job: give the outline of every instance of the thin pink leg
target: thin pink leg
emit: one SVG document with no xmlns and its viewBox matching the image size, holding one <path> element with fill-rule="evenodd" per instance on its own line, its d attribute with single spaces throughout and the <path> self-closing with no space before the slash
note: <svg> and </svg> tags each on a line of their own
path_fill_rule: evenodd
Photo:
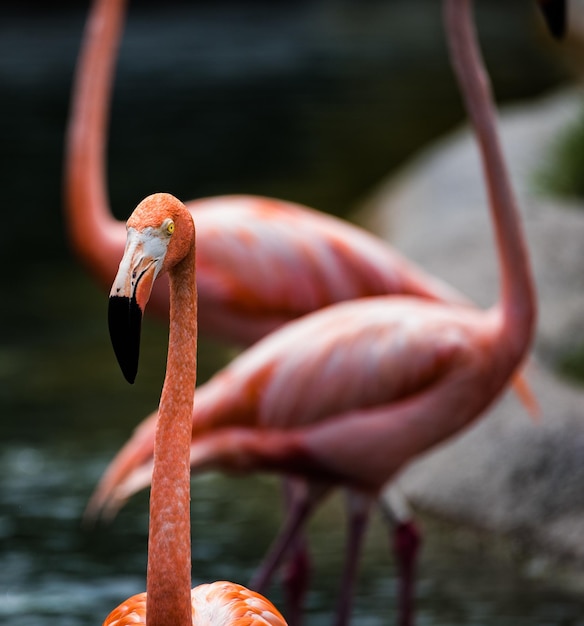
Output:
<svg viewBox="0 0 584 626">
<path fill-rule="evenodd" d="M 421 534 L 412 519 L 396 524 L 394 531 L 394 552 L 398 567 L 398 604 L 399 626 L 413 626 L 415 610 L 414 608 L 415 586 L 417 556 L 421 542 Z"/>
<path fill-rule="evenodd" d="M 334 624 L 336 626 L 348 626 L 351 617 L 354 593 L 363 541 L 368 524 L 372 502 L 371 497 L 353 492 L 348 492 L 348 535 L 346 556 L 339 599 Z"/>
<path fill-rule="evenodd" d="M 303 617 L 305 596 L 309 587 L 311 570 L 311 561 L 306 536 L 300 529 L 288 550 L 288 558 L 283 566 L 281 575 L 286 601 L 286 617 L 288 626 L 301 626 Z M 283 488 L 285 511 L 289 511 L 295 500 L 295 492 L 299 489 L 294 479 L 286 478 L 283 482 Z"/>
<path fill-rule="evenodd" d="M 421 533 L 414 521 L 405 497 L 393 486 L 390 491 L 386 491 L 379 501 L 382 510 L 391 527 L 393 550 L 397 565 L 398 589 L 398 626 L 413 626 L 415 619 L 415 585 L 417 558 L 421 543 Z"/>
<path fill-rule="evenodd" d="M 305 600 L 310 580 L 311 562 L 306 538 L 302 535 L 296 539 L 290 549 L 290 557 L 284 565 L 282 573 L 282 580 L 286 601 L 286 617 L 288 626 L 301 626 L 303 619 Z"/>
<path fill-rule="evenodd" d="M 294 496 L 283 527 L 270 548 L 267 556 L 250 582 L 249 587 L 260 593 L 264 593 L 286 553 L 294 544 L 297 534 L 310 515 L 331 489 L 330 485 L 321 483 L 311 483 L 306 487 L 295 489 Z"/>
</svg>

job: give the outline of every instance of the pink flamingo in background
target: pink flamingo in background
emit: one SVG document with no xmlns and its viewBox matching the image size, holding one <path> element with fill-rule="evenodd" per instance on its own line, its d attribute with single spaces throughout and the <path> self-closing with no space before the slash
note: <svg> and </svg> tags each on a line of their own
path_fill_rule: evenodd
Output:
<svg viewBox="0 0 584 626">
<path fill-rule="evenodd" d="M 500 300 L 488 310 L 403 296 L 373 297 L 335 304 L 290 323 L 258 342 L 199 389 L 192 423 L 191 470 L 197 472 L 212 468 L 236 472 L 269 471 L 300 477 L 303 489 L 255 585 L 261 591 L 309 515 L 334 485 L 348 488 L 351 520 L 348 548 L 336 624 L 347 624 L 360 547 L 370 508 L 385 484 L 410 460 L 470 425 L 497 399 L 528 352 L 535 324 L 536 306 L 530 267 L 519 216 L 500 147 L 488 77 L 482 64 L 471 15 L 470 0 L 445 0 L 445 20 L 451 59 L 478 142 L 483 165 L 501 273 Z M 152 417 L 141 425 L 110 468 L 110 481 L 95 506 L 115 506 L 150 481 Z"/>
<path fill-rule="evenodd" d="M 196 219 L 199 238 L 197 253 L 199 301 L 199 325 L 202 332 L 245 347 L 284 323 L 335 302 L 363 296 L 402 293 L 433 299 L 466 302 L 464 297 L 442 282 L 426 274 L 373 235 L 344 221 L 299 205 L 270 198 L 240 195 L 200 199 L 186 204 Z M 74 84 L 67 140 L 65 171 L 66 218 L 70 240 L 76 253 L 104 288 L 109 288 L 124 250 L 125 224 L 113 217 L 108 202 L 105 169 L 105 141 L 115 57 L 121 34 L 125 0 L 94 0 L 87 26 Z M 152 291 L 151 310 L 163 316 L 168 316 L 168 288 L 158 282 Z"/>
<path fill-rule="evenodd" d="M 286 622 L 276 608 L 264 597 L 240 585 L 223 581 L 198 586 L 191 590 L 190 483 L 189 456 L 191 436 L 191 419 L 196 377 L 197 327 L 197 294 L 195 278 L 195 230 L 192 217 L 184 205 L 168 194 L 156 194 L 147 198 L 137 207 L 128 221 L 128 243 L 110 294 L 109 323 L 113 346 L 125 376 L 133 381 L 138 356 L 140 321 L 156 277 L 167 272 L 170 278 L 170 331 L 166 374 L 159 407 L 154 454 L 150 508 L 147 583 L 147 592 L 130 597 L 106 618 L 103 626 L 122 626 L 134 624 L 153 626 L 286 626 Z"/>
<path fill-rule="evenodd" d="M 273 199 L 249 196 L 228 196 L 191 201 L 187 206 L 196 218 L 199 237 L 197 252 L 199 299 L 199 323 L 203 332 L 242 345 L 248 345 L 288 321 L 338 301 L 381 294 L 406 294 L 461 304 L 467 302 L 463 296 L 440 281 L 426 274 L 372 235 L 343 221 L 298 205 Z M 90 14 L 74 84 L 66 157 L 66 214 L 70 238 L 76 252 L 103 287 L 111 283 L 124 248 L 126 235 L 124 224 L 114 218 L 109 207 L 105 169 L 106 131 L 115 61 L 123 24 L 125 0 L 94 0 Z M 163 280 L 155 283 L 149 308 L 164 317 L 168 312 L 168 289 Z M 300 547 L 296 564 L 291 567 L 290 593 L 301 596 L 305 569 Z M 402 520 L 396 525 L 395 536 L 415 539 L 416 533 L 409 520 Z M 517 378 L 516 386 L 521 398 L 533 412 L 535 404 L 521 378 Z M 409 549 L 397 553 L 398 561 L 410 562 Z"/>
</svg>

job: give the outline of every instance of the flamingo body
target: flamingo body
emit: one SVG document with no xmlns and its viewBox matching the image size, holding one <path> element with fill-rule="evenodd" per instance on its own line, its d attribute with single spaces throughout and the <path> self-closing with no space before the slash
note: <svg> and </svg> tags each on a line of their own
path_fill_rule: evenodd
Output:
<svg viewBox="0 0 584 626">
<path fill-rule="evenodd" d="M 468 308 L 421 301 L 413 298 L 377 297 L 342 303 L 297 320 L 254 345 L 198 389 L 192 424 L 191 471 L 214 468 L 238 472 L 265 470 L 327 478 L 336 483 L 351 484 L 372 493 L 380 489 L 409 459 L 454 434 L 475 418 L 497 397 L 523 352 L 522 341 L 503 345 L 496 340 L 503 324 L 500 309 L 483 312 Z M 152 444 L 155 415 L 143 422 L 110 467 L 93 506 L 118 507 L 129 495 L 150 483 Z M 376 428 L 383 423 L 385 436 Z"/>
<path fill-rule="evenodd" d="M 213 583 L 203 584 L 193 588 L 191 592 L 192 612 L 192 626 L 285 626 L 285 620 L 273 604 L 264 597 L 240 585 L 225 581 L 218 581 Z M 140 593 L 131 597 L 111 612 L 104 622 L 104 626 L 126 626 L 146 624 L 146 593 Z"/>
<path fill-rule="evenodd" d="M 200 311 L 199 323 L 208 333 L 242 344 L 251 344 L 285 323 L 336 302 L 374 295 L 405 294 L 460 303 L 468 302 L 463 296 L 440 281 L 425 274 L 371 234 L 343 221 L 296 204 L 260 197 L 231 196 L 195 202 L 190 205 L 197 224 L 199 239 L 197 254 Z"/>
</svg>

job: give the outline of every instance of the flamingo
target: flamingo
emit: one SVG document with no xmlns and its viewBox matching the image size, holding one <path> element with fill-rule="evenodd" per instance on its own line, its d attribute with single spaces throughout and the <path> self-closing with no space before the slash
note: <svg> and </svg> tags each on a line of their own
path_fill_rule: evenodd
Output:
<svg viewBox="0 0 584 626">
<path fill-rule="evenodd" d="M 342 486 L 349 490 L 350 532 L 336 625 L 347 624 L 360 547 L 372 502 L 379 497 L 380 490 L 412 459 L 471 425 L 499 396 L 530 349 L 536 317 L 534 286 L 520 219 L 497 134 L 494 104 L 474 29 L 470 0 L 446 0 L 444 16 L 451 60 L 479 146 L 485 177 L 501 276 L 500 300 L 487 310 L 405 296 L 378 296 L 334 304 L 290 323 L 256 343 L 200 388 L 192 420 L 191 472 L 218 469 L 235 472 L 267 471 L 300 477 L 303 488 L 299 506 L 294 507 L 254 587 L 260 592 L 308 517 L 333 487 Z M 152 416 L 142 424 L 111 466 L 110 477 L 120 473 L 101 495 L 100 506 L 119 504 L 150 481 Z"/>
<path fill-rule="evenodd" d="M 231 195 L 200 199 L 185 203 L 196 220 L 199 237 L 197 256 L 199 303 L 199 325 L 203 334 L 246 347 L 286 322 L 335 302 L 363 296 L 400 293 L 461 303 L 466 301 L 463 295 L 436 278 L 425 273 L 375 236 L 342 220 L 297 204 L 271 198 L 243 195 Z M 126 0 L 94 0 L 88 20 L 73 87 L 71 110 L 67 133 L 65 172 L 65 210 L 69 239 L 76 254 L 102 287 L 109 289 L 124 249 L 126 234 L 124 224 L 113 216 L 108 202 L 105 169 L 105 141 L 115 57 L 121 35 Z M 160 280 L 153 289 L 149 310 L 164 318 L 168 317 L 168 287 Z"/>
<path fill-rule="evenodd" d="M 133 382 L 138 355 L 141 319 L 156 278 L 167 272 L 170 279 L 170 329 L 167 366 L 158 414 L 150 505 L 147 581 L 147 592 L 133 596 L 118 607 L 104 620 L 104 626 L 143 624 L 150 626 L 286 626 L 285 619 L 268 599 L 242 586 L 226 581 L 200 585 L 191 590 L 190 495 L 189 455 L 191 434 L 191 419 L 196 377 L 197 323 L 197 293 L 195 280 L 195 230 L 192 217 L 184 205 L 170 194 L 154 194 L 143 200 L 136 208 L 128 221 L 127 246 L 110 294 L 109 325 L 113 347 L 125 377 Z"/>
<path fill-rule="evenodd" d="M 288 321 L 338 301 L 373 295 L 402 294 L 462 304 L 468 302 L 462 294 L 418 268 L 371 234 L 340 220 L 299 205 L 269 198 L 250 196 L 224 196 L 193 201 L 186 204 L 196 220 L 199 237 L 197 256 L 199 288 L 199 322 L 202 332 L 246 347 Z M 70 240 L 77 254 L 102 286 L 110 285 L 123 252 L 126 235 L 124 224 L 114 218 L 109 207 L 105 170 L 105 140 L 116 54 L 123 28 L 126 0 L 94 0 L 88 19 L 83 45 L 75 77 L 67 142 L 65 173 L 66 214 Z M 397 560 L 409 563 L 413 557 L 411 542 L 417 543 L 418 534 L 411 519 L 400 519 L 393 530 L 398 547 Z M 288 585 L 292 605 L 297 604 L 306 584 L 306 557 L 299 542 L 296 559 L 291 563 Z M 163 278 L 155 283 L 148 309 L 163 317 L 168 315 L 168 288 Z M 517 377 L 514 388 L 530 412 L 536 412 L 536 404 L 522 378 Z M 402 536 L 410 536 L 404 545 Z"/>
</svg>

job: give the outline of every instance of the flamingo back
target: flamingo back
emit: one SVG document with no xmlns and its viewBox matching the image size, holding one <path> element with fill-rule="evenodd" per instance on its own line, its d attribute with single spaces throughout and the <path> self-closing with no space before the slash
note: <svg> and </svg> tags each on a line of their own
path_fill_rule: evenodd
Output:
<svg viewBox="0 0 584 626">
<path fill-rule="evenodd" d="M 482 367 L 481 362 L 488 359 L 489 337 L 497 326 L 488 323 L 486 313 L 463 307 L 456 307 L 406 298 L 376 297 L 341 303 L 331 308 L 316 312 L 287 325 L 278 332 L 264 339 L 241 355 L 199 390 L 194 417 L 194 436 L 225 426 L 240 426 L 268 429 L 298 428 L 335 417 L 345 412 L 399 401 L 422 393 L 454 369 L 466 367 L 470 373 Z"/>
<path fill-rule="evenodd" d="M 469 303 L 463 296 L 437 279 L 427 275 L 380 240 L 364 230 L 340 220 L 299 205 L 263 198 L 240 196 L 228 196 L 189 204 L 197 224 L 198 238 L 197 259 L 201 325 L 223 337 L 251 343 L 288 321 L 336 302 L 375 295 L 402 294 L 457 303 Z"/>
<path fill-rule="evenodd" d="M 226 581 L 219 581 L 212 583 L 202 584 L 192 589 L 191 596 L 193 613 L 192 626 L 286 626 L 286 622 L 283 617 L 273 604 L 262 595 L 248 589 L 244 586 Z M 125 626 L 146 624 L 146 593 L 140 593 L 131 597 L 111 612 L 104 622 L 102 626 Z"/>
</svg>

